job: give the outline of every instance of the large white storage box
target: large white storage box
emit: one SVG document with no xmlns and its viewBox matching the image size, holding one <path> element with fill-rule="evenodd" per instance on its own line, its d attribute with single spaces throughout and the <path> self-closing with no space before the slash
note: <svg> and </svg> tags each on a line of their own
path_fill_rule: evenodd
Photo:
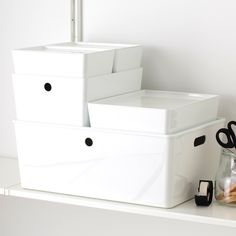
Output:
<svg viewBox="0 0 236 236">
<path fill-rule="evenodd" d="M 12 51 L 15 73 L 24 74 L 42 75 L 63 76 L 89 77 L 101 75 L 108 74 L 112 72 L 113 63 L 114 59 L 114 50 L 101 48 L 88 49 L 83 47 L 77 48 L 72 47 L 68 48 L 61 47 L 53 48 L 46 46 L 40 46 L 31 48 L 17 49 Z"/>
<path fill-rule="evenodd" d="M 138 90 L 141 88 L 142 72 L 142 68 L 101 76 L 87 78 L 67 77 L 40 76 L 38 75 L 27 75 L 13 74 L 13 82 L 15 98 L 17 119 L 22 120 L 36 121 L 69 124 L 83 126 L 88 126 L 89 122 L 87 102 L 93 100 L 112 96 Z"/>
<path fill-rule="evenodd" d="M 131 93 L 95 101 L 88 104 L 90 117 L 91 127 L 105 128 L 146 132 L 154 132 L 164 134 L 173 133 L 211 121 L 216 119 L 218 108 L 218 95 L 195 94 L 191 93 L 175 92 L 152 90 L 142 90 Z"/>
<path fill-rule="evenodd" d="M 62 126 L 39 123 L 16 121 L 15 126 L 16 136 L 22 187 L 32 189 L 97 198 L 168 208 L 174 206 L 193 197 L 197 190 L 199 179 L 214 179 L 221 149 L 215 140 L 215 132 L 224 125 L 224 120 L 220 119 L 195 128 L 171 135 L 159 135 L 152 133 L 145 133 L 118 131 L 71 126 Z"/>
<path fill-rule="evenodd" d="M 117 72 L 127 70 L 133 69 L 137 68 L 141 66 L 142 52 L 142 48 L 140 45 L 134 44 L 121 44 L 99 43 L 82 42 L 76 43 L 68 42 L 66 43 L 56 44 L 47 46 L 49 47 L 49 48 L 69 50 L 78 50 L 81 48 L 85 48 L 88 50 L 92 50 L 111 49 L 115 51 L 113 66 L 113 72 Z"/>
</svg>

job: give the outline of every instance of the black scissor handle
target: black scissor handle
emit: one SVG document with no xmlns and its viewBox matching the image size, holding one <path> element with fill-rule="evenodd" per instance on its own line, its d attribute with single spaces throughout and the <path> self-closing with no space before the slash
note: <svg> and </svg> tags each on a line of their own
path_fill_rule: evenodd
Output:
<svg viewBox="0 0 236 236">
<path fill-rule="evenodd" d="M 236 137 L 233 129 L 232 128 L 233 125 L 236 126 L 236 121 L 230 121 L 227 126 L 230 134 L 232 138 L 231 140 L 233 141 L 236 146 Z"/>
<path fill-rule="evenodd" d="M 222 128 L 217 131 L 216 135 L 216 139 L 219 144 L 220 145 L 224 148 L 233 148 L 235 147 L 236 149 L 236 136 L 232 127 L 233 125 L 236 126 L 236 121 L 231 121 L 227 124 L 227 128 Z M 222 142 L 221 137 L 220 139 L 220 134 L 224 134 L 226 137 L 227 141 L 226 143 Z"/>
</svg>

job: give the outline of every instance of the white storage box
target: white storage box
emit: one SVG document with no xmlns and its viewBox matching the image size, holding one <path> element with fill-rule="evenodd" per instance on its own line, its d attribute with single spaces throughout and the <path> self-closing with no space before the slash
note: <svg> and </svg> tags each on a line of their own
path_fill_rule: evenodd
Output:
<svg viewBox="0 0 236 236">
<path fill-rule="evenodd" d="M 137 68 L 141 66 L 142 52 L 142 48 L 140 45 L 134 44 L 121 44 L 99 43 L 95 43 L 83 42 L 75 43 L 67 42 L 69 43 L 65 43 L 50 45 L 47 47 L 54 48 L 59 48 L 57 49 L 63 48 L 66 50 L 71 49 L 75 49 L 86 48 L 91 50 L 98 49 L 113 49 L 115 52 L 114 60 L 113 65 L 113 72 L 117 72 L 127 70 L 133 69 Z"/>
<path fill-rule="evenodd" d="M 216 143 L 215 134 L 224 124 L 224 120 L 220 119 L 189 130 L 172 135 L 159 135 L 152 133 L 129 132 L 71 126 L 62 126 L 39 123 L 16 121 L 15 126 L 21 180 L 22 187 L 32 189 L 96 198 L 160 207 L 170 208 L 193 197 L 197 190 L 199 179 L 214 179 L 215 174 L 220 154 L 220 146 Z"/>
<path fill-rule="evenodd" d="M 43 46 L 21 49 L 12 50 L 15 73 L 24 74 L 43 75 L 60 76 L 64 76 L 89 77 L 101 75 L 108 74 L 112 72 L 113 63 L 114 59 L 114 50 L 101 48 L 96 48 L 90 49 L 82 47 L 78 48 L 73 47 L 67 48 L 58 46 L 57 48 L 52 48 L 48 46 Z"/>
<path fill-rule="evenodd" d="M 136 92 L 122 95 L 96 101 L 88 103 L 91 126 L 99 128 L 105 128 L 146 132 L 154 132 L 162 134 L 174 133 L 210 121 L 215 120 L 217 116 L 218 104 L 218 96 L 214 95 L 195 94 L 178 92 L 173 92 L 153 90 L 143 90 Z"/>
<path fill-rule="evenodd" d="M 85 78 L 45 76 L 29 75 L 21 75 L 17 74 L 13 75 L 13 82 L 15 98 L 17 119 L 23 120 L 47 122 L 78 125 L 81 126 L 88 126 L 89 124 L 87 101 L 103 98 L 138 90 L 141 88 L 142 72 L 142 68 L 132 70 L 96 77 Z"/>
</svg>

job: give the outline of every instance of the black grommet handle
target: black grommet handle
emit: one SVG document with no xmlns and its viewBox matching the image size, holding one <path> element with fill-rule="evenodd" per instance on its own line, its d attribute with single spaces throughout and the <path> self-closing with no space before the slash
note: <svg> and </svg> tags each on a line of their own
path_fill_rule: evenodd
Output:
<svg viewBox="0 0 236 236">
<path fill-rule="evenodd" d="M 47 91 L 51 91 L 52 87 L 50 83 L 45 83 L 44 85 L 44 89 Z"/>
<path fill-rule="evenodd" d="M 194 143 L 194 147 L 196 147 L 204 144 L 206 140 L 206 136 L 204 135 L 201 136 L 196 138 L 195 137 Z"/>
<path fill-rule="evenodd" d="M 88 146 L 92 146 L 93 144 L 93 140 L 90 138 L 86 138 L 85 140 L 85 144 Z"/>
</svg>

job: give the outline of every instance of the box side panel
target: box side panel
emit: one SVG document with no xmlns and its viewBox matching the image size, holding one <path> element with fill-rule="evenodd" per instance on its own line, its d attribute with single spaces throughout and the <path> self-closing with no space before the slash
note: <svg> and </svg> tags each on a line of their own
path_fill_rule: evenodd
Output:
<svg viewBox="0 0 236 236">
<path fill-rule="evenodd" d="M 87 77 L 91 77 L 103 75 L 112 73 L 112 69 L 114 60 L 114 50 L 109 50 L 105 51 L 88 54 L 85 57 L 85 72 L 84 76 Z"/>
<path fill-rule="evenodd" d="M 88 78 L 87 81 L 87 100 L 90 101 L 122 94 L 139 90 L 141 89 L 142 73 L 142 68 L 137 68 L 139 69 L 124 71 L 125 72 L 113 73 L 111 74 L 98 77 Z"/>
<path fill-rule="evenodd" d="M 47 122 L 67 124 L 85 125 L 83 116 L 84 108 L 84 79 L 74 79 L 57 77 L 47 76 L 13 75 L 13 82 L 16 106 L 17 119 L 22 120 Z M 46 83 L 50 89 L 48 92 L 45 87 Z"/>
<path fill-rule="evenodd" d="M 92 127 L 113 129 L 128 130 L 133 131 L 148 132 L 152 132 L 164 133 L 166 125 L 166 111 L 162 110 L 157 111 L 153 109 L 145 109 L 146 113 L 142 108 L 137 107 L 121 106 L 92 103 L 89 103 L 90 122 Z"/>
<path fill-rule="evenodd" d="M 21 178 L 22 186 L 27 188 L 90 197 L 141 204 L 148 205 L 165 206 L 166 172 L 166 140 L 155 137 L 127 135 L 129 134 L 118 134 L 111 131 L 106 132 L 98 131 L 94 132 L 92 128 L 64 128 L 51 125 L 36 124 L 23 122 L 15 122 L 19 159 L 21 170 Z"/>
<path fill-rule="evenodd" d="M 219 99 L 216 95 L 215 97 L 201 101 L 185 106 L 182 108 L 175 110 L 173 110 L 170 114 L 170 121 L 168 133 L 172 133 L 181 131 L 186 129 L 212 121 L 216 119 L 218 111 Z"/>
<path fill-rule="evenodd" d="M 181 135 L 163 136 L 145 136 L 132 133 L 116 132 L 110 130 L 100 131 L 90 128 L 70 127 L 23 122 L 16 122 L 16 133 L 21 175 L 22 186 L 27 188 L 69 194 L 111 200 L 168 208 L 173 207 L 193 197 L 197 189 L 199 179 L 214 179 L 220 153 L 220 149 L 215 140 L 215 134 L 218 129 L 223 126 L 224 119 L 210 124 L 204 128 L 197 128 Z M 204 142 L 196 142 L 196 138 L 202 140 L 204 136 Z"/>
<path fill-rule="evenodd" d="M 224 126 L 224 120 L 219 120 L 219 121 L 207 126 L 207 127 L 193 131 L 184 135 L 178 136 L 174 141 L 174 150 L 173 154 L 172 163 L 170 163 L 170 168 L 171 170 L 170 175 L 171 179 L 170 183 L 171 205 L 173 206 L 178 204 L 191 198 L 195 195 L 197 191 L 198 185 L 200 179 L 213 180 L 214 182 L 216 171 L 218 166 L 221 148 L 216 141 L 215 136 L 218 129 Z"/>
<path fill-rule="evenodd" d="M 141 66 L 142 52 L 142 48 L 141 46 L 137 46 L 135 47 L 129 47 L 117 49 L 115 51 L 115 56 L 113 68 L 113 72 L 117 72 L 127 70 L 133 69 L 137 68 Z"/>
<path fill-rule="evenodd" d="M 85 74 L 84 67 L 84 55 L 80 54 L 66 53 L 48 53 L 41 51 L 19 50 L 14 50 L 12 53 L 13 57 L 14 67 L 15 73 L 20 74 L 38 75 L 59 76 L 76 76 L 81 77 Z"/>
</svg>

